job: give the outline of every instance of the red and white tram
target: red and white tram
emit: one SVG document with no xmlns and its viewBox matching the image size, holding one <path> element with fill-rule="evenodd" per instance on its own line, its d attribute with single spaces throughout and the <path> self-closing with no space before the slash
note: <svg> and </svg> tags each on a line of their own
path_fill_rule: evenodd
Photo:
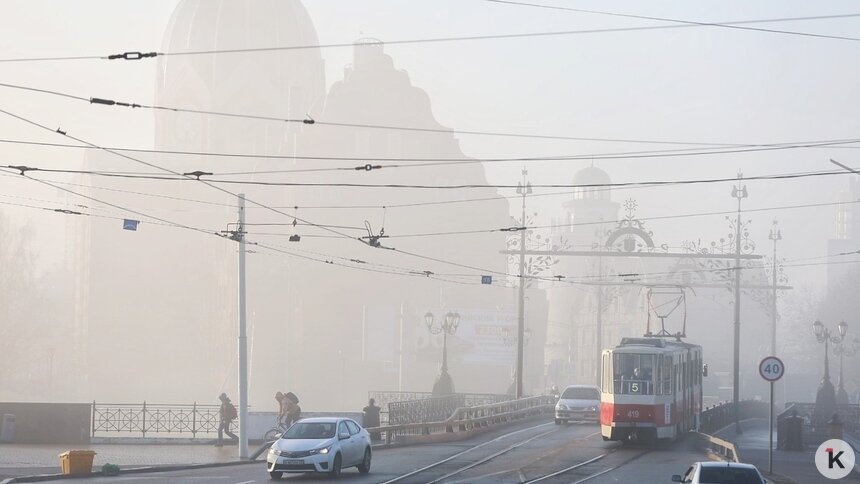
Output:
<svg viewBox="0 0 860 484">
<path fill-rule="evenodd" d="M 703 367 L 701 346 L 685 343 L 679 340 L 647 337 L 643 338 L 623 338 L 619 346 L 602 351 L 602 366 L 600 414 L 601 430 L 604 440 L 635 440 L 674 439 L 686 432 L 697 428 L 702 405 L 702 383 Z"/>
</svg>

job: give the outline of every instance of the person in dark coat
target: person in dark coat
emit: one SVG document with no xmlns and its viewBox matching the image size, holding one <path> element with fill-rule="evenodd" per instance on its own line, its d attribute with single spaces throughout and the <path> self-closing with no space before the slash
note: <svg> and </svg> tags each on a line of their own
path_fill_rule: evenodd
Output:
<svg viewBox="0 0 860 484">
<path fill-rule="evenodd" d="M 364 427 L 367 428 L 380 427 L 380 414 L 381 408 L 375 405 L 375 401 L 372 397 L 369 401 L 369 405 L 363 408 L 364 415 L 363 418 Z M 381 436 L 379 432 L 371 432 L 370 435 L 373 442 L 381 439 Z"/>
<path fill-rule="evenodd" d="M 216 446 L 223 446 L 223 434 L 226 433 L 234 442 L 238 441 L 238 437 L 230 431 L 230 424 L 236 417 L 236 409 L 231 402 L 225 393 L 218 395 L 221 402 L 221 404 L 219 411 L 219 417 L 218 438 Z"/>
</svg>

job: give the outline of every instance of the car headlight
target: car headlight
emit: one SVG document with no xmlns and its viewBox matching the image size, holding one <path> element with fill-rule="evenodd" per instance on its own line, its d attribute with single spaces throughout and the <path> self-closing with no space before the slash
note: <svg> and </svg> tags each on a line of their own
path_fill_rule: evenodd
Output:
<svg viewBox="0 0 860 484">
<path fill-rule="evenodd" d="M 281 451 L 275 448 L 271 448 L 269 451 L 269 453 L 273 455 L 278 456 L 281 454 Z"/>
<path fill-rule="evenodd" d="M 569 408 L 564 404 L 559 403 L 558 405 L 557 403 L 556 409 L 561 410 L 566 410 Z"/>
<path fill-rule="evenodd" d="M 314 449 L 309 451 L 309 455 L 324 454 L 322 455 L 328 454 L 331 448 L 331 446 L 330 446 L 319 449 Z"/>
</svg>

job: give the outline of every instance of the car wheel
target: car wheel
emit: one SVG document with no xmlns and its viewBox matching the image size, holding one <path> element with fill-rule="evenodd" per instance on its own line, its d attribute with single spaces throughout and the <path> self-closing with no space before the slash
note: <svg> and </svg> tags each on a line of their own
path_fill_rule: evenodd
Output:
<svg viewBox="0 0 860 484">
<path fill-rule="evenodd" d="M 339 453 L 335 455 L 335 457 L 329 475 L 331 477 L 340 477 L 342 469 L 341 470 L 342 461 L 341 454 Z"/>
<path fill-rule="evenodd" d="M 281 479 L 283 474 L 282 472 L 278 471 L 271 471 L 269 473 L 272 479 Z"/>
<path fill-rule="evenodd" d="M 366 448 L 362 462 L 357 466 L 358 469 L 361 474 L 365 474 L 369 473 L 371 464 L 371 452 L 370 448 Z"/>
<path fill-rule="evenodd" d="M 557 418 L 556 417 L 555 422 L 556 425 L 560 425 L 561 424 L 561 420 Z"/>
</svg>

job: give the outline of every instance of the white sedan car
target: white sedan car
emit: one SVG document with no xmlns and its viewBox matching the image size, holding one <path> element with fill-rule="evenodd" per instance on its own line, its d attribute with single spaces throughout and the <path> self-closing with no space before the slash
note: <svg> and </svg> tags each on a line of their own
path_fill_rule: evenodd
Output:
<svg viewBox="0 0 860 484">
<path fill-rule="evenodd" d="M 765 484 L 768 482 L 760 473 L 756 467 L 750 464 L 728 462 L 708 461 L 704 462 L 696 462 L 682 475 L 672 475 L 672 481 L 677 482 L 694 484 L 705 483 L 729 483 L 752 484 Z"/>
<path fill-rule="evenodd" d="M 360 473 L 365 474 L 370 471 L 372 453 L 369 433 L 354 421 L 347 418 L 306 418 L 292 425 L 270 448 L 267 459 L 267 469 L 273 479 L 280 479 L 284 473 L 302 473 L 315 472 L 326 473 L 335 477 L 340 475 L 342 468 L 357 467 Z"/>
</svg>

